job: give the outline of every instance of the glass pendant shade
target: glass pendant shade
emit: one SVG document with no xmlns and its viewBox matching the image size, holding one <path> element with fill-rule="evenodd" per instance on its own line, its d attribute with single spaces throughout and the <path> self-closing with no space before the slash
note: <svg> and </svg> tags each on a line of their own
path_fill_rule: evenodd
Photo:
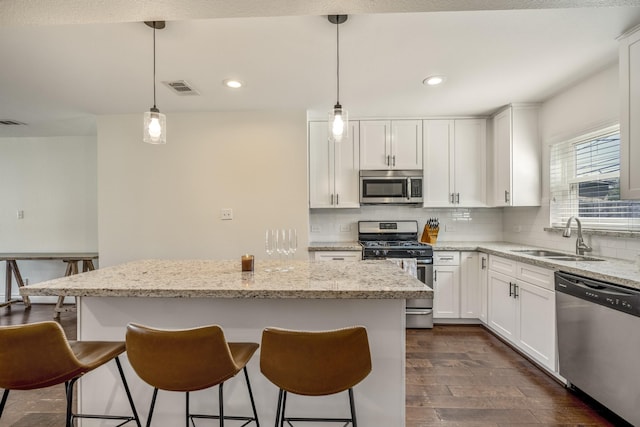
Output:
<svg viewBox="0 0 640 427">
<path fill-rule="evenodd" d="M 340 142 L 348 139 L 348 112 L 344 110 L 340 104 L 336 104 L 333 109 L 333 110 L 329 112 L 329 134 L 332 139 L 337 142 Z"/>
<path fill-rule="evenodd" d="M 159 112 L 158 108 L 151 108 L 150 111 L 144 113 L 144 119 L 143 140 L 145 143 L 156 144 L 166 144 L 166 116 Z"/>
</svg>

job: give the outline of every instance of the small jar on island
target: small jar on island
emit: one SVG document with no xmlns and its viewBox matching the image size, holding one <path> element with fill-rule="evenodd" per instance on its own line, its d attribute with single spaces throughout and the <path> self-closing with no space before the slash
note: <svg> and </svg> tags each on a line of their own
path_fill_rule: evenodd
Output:
<svg viewBox="0 0 640 427">
<path fill-rule="evenodd" d="M 243 255 L 241 259 L 242 269 L 243 272 L 250 272 L 254 271 L 254 257 L 253 255 L 245 254 L 247 255 Z"/>
</svg>

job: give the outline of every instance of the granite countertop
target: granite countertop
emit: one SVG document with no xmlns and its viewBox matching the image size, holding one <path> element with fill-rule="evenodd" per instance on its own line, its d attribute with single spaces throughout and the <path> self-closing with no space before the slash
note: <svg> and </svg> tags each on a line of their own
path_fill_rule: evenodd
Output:
<svg viewBox="0 0 640 427">
<path fill-rule="evenodd" d="M 560 270 L 636 289 L 640 289 L 640 267 L 635 263 L 630 261 L 587 254 L 587 256 L 601 259 L 603 261 L 562 261 L 520 253 L 513 251 L 532 249 L 558 250 L 504 242 L 438 242 L 433 247 L 435 251 L 478 251 L 554 270 Z M 558 251 L 572 255 L 572 253 L 562 251 Z"/>
<path fill-rule="evenodd" d="M 89 297 L 169 297 L 192 298 L 316 298 L 339 299 L 387 299 L 432 298 L 433 291 L 417 279 L 409 275 L 392 262 L 368 261 L 346 262 L 318 262 L 297 260 L 286 264 L 295 267 L 287 272 L 275 271 L 275 267 L 282 264 L 275 261 L 256 261 L 255 273 L 242 273 L 240 261 L 186 260 L 140 260 L 30 285 L 19 288 L 22 295 L 74 296 Z"/>
<path fill-rule="evenodd" d="M 362 246 L 356 240 L 351 242 L 310 242 L 308 249 L 309 252 L 322 251 L 362 251 Z"/>
</svg>

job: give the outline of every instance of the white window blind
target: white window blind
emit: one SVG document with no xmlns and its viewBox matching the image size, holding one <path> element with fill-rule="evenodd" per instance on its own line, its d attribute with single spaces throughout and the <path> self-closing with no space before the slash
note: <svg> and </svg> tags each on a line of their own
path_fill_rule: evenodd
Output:
<svg viewBox="0 0 640 427">
<path fill-rule="evenodd" d="M 580 217 L 583 227 L 594 229 L 636 231 L 640 230 L 640 202 L 620 200 L 619 172 L 620 168 L 620 141 L 619 126 L 614 126 L 574 139 L 556 144 L 551 147 L 550 163 L 550 218 L 551 226 L 563 227 L 570 216 Z"/>
</svg>

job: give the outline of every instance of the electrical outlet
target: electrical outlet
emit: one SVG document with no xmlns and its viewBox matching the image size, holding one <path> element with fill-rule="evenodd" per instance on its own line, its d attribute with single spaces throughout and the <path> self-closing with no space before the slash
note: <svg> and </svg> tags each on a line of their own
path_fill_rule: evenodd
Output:
<svg viewBox="0 0 640 427">
<path fill-rule="evenodd" d="M 311 232 L 317 233 L 321 232 L 321 227 L 318 225 L 312 225 L 311 228 Z"/>
<path fill-rule="evenodd" d="M 18 210 L 17 213 L 17 219 L 24 219 L 24 211 L 22 210 Z"/>
<path fill-rule="evenodd" d="M 351 230 L 351 225 L 349 224 L 341 224 L 340 227 L 340 231 L 343 232 L 350 232 Z"/>
<path fill-rule="evenodd" d="M 220 219 L 223 220 L 232 220 L 233 218 L 233 210 L 230 208 L 220 209 Z"/>
</svg>

